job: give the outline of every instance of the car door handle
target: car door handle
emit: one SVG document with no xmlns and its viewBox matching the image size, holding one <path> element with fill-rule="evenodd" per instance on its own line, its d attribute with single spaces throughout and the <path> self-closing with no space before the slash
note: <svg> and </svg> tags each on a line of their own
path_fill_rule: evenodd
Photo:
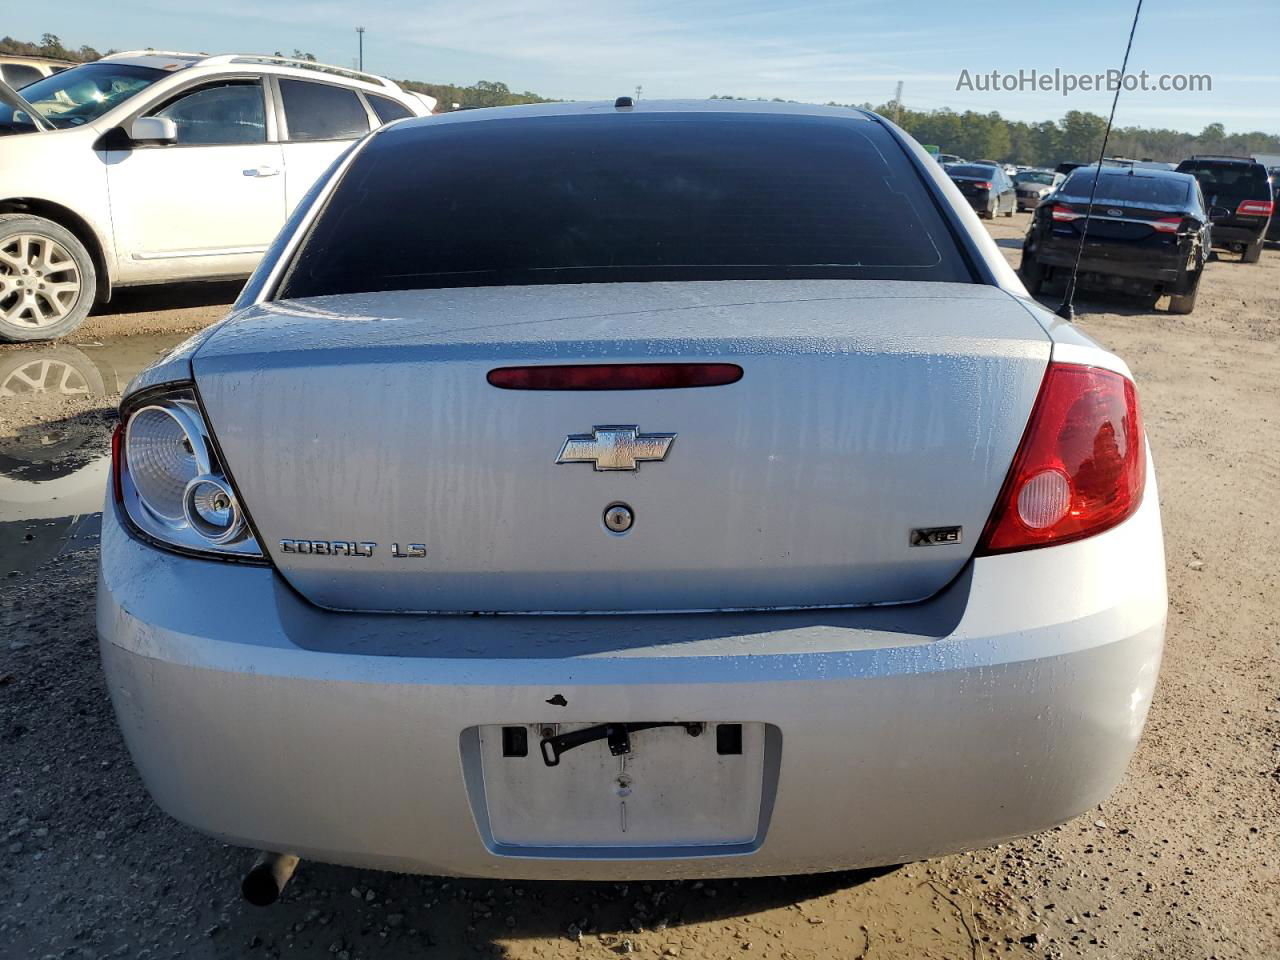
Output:
<svg viewBox="0 0 1280 960">
<path fill-rule="evenodd" d="M 269 177 L 279 175 L 280 169 L 264 165 L 253 168 L 247 168 L 242 171 L 243 175 L 247 177 Z"/>
</svg>

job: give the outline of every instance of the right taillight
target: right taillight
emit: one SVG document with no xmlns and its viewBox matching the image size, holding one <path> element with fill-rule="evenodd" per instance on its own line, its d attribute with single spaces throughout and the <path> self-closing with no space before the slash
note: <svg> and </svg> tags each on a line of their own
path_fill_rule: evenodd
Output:
<svg viewBox="0 0 1280 960">
<path fill-rule="evenodd" d="M 1271 216 L 1274 208 L 1273 201 L 1265 200 L 1244 200 L 1238 206 L 1236 215 Z"/>
<path fill-rule="evenodd" d="M 977 548 L 978 554 L 992 554 L 1064 543 L 1097 534 L 1126 520 L 1140 504 L 1145 484 L 1145 442 L 1135 387 L 1129 379 L 1108 369 L 1070 364 L 1050 363 L 1027 428 L 1003 488 Z"/>
</svg>

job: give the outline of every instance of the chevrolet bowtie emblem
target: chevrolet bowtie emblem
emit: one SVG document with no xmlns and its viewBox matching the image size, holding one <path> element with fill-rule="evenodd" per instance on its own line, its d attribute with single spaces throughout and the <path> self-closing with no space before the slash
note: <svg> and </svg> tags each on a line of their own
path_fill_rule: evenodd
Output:
<svg viewBox="0 0 1280 960">
<path fill-rule="evenodd" d="M 568 435 L 557 459 L 557 463 L 591 462 L 596 471 L 635 471 L 640 461 L 660 461 L 665 459 L 676 436 L 674 433 L 640 434 L 636 426 L 595 426 L 590 434 Z"/>
</svg>

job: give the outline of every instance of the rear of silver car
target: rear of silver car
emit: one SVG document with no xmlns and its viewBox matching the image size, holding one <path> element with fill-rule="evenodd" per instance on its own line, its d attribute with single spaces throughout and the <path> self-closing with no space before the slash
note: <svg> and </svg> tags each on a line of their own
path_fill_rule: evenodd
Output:
<svg viewBox="0 0 1280 960">
<path fill-rule="evenodd" d="M 147 374 L 126 399 L 104 529 L 98 617 L 103 659 L 121 727 L 149 790 L 174 817 L 234 843 L 348 864 L 454 875 L 593 879 L 781 874 L 900 862 L 1001 841 L 1061 822 L 1100 801 L 1119 779 L 1141 731 L 1159 667 L 1166 603 L 1158 501 L 1128 373 L 1121 362 L 996 284 L 827 277 L 828 256 L 814 278 L 521 284 L 286 295 L 267 283 L 227 322 Z"/>
</svg>

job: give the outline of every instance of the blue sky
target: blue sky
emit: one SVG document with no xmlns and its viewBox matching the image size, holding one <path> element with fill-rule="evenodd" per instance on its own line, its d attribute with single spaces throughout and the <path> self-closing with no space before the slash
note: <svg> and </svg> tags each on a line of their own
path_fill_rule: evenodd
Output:
<svg viewBox="0 0 1280 960">
<path fill-rule="evenodd" d="M 1017 120 L 1057 119 L 1071 108 L 1107 113 L 1111 95 L 1100 92 L 1057 93 L 956 91 L 959 72 L 1051 70 L 1091 73 L 1118 67 L 1134 6 L 1113 0 L 888 3 L 851 0 L 779 3 L 714 0 L 627 2 L 437 0 L 118 0 L 112 2 L 11 3 L 7 7 L 0 30 L 24 40 L 49 30 L 69 45 L 244 52 L 308 50 L 327 62 L 350 65 L 356 53 L 355 24 L 365 25 L 365 68 L 395 77 L 458 83 L 495 80 L 557 98 L 608 99 L 643 85 L 644 97 L 771 96 L 818 102 L 886 102 L 899 79 L 904 82 L 904 103 L 910 107 L 994 110 Z M 1259 129 L 1280 134 L 1280 60 L 1275 53 L 1277 0 L 1146 0 L 1130 64 L 1130 72 L 1211 74 L 1212 92 L 1122 94 L 1117 122 L 1197 131 L 1210 122 L 1221 121 L 1229 131 Z"/>
</svg>

